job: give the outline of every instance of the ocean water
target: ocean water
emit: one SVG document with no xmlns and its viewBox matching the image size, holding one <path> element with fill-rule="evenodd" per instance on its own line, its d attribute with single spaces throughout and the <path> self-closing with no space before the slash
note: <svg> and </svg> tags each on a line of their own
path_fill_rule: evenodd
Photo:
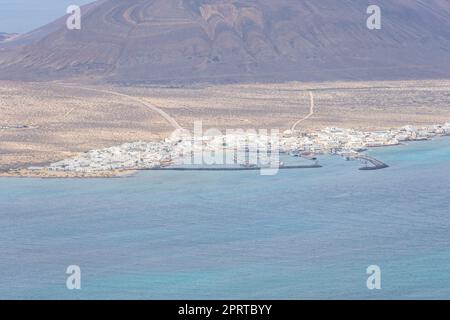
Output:
<svg viewBox="0 0 450 320">
<path fill-rule="evenodd" d="M 428 142 L 417 142 L 403 146 L 371 150 L 371 154 L 390 165 L 389 169 L 378 171 L 358 171 L 360 164 L 335 157 L 322 157 L 324 168 L 281 171 L 277 176 L 261 176 L 256 172 L 143 172 L 128 178 L 79 180 L 0 179 L 0 299 L 315 299 L 427 299 L 450 298 L 450 139 L 443 138 Z M 368 290 L 366 269 L 369 265 L 378 265 L 382 272 L 382 290 Z M 77 264 L 81 269 L 81 290 L 66 289 L 66 267 Z"/>
</svg>

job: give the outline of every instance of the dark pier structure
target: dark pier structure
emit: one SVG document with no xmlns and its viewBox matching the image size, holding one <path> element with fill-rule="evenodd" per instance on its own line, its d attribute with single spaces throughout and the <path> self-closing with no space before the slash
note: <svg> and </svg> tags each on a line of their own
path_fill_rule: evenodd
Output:
<svg viewBox="0 0 450 320">
<path fill-rule="evenodd" d="M 357 157 L 356 158 L 361 160 L 365 162 L 366 164 L 366 166 L 361 168 L 358 169 L 360 170 L 366 170 L 364 171 L 373 170 L 379 170 L 384 169 L 389 167 L 390 166 L 374 158 L 367 155 L 360 155 Z M 371 163 L 372 165 L 373 166 L 369 166 L 368 163 Z"/>
<path fill-rule="evenodd" d="M 311 165 L 303 165 L 281 166 L 278 168 L 252 166 L 246 167 L 248 166 L 236 167 L 159 167 L 144 169 L 139 169 L 145 171 L 251 171 L 273 169 L 285 170 L 302 169 L 313 169 L 322 168 L 322 166 L 318 164 Z"/>
</svg>

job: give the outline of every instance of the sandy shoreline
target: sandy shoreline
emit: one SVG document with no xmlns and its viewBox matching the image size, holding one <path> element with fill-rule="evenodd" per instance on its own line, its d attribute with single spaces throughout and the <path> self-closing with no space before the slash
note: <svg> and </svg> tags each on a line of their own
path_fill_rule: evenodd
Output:
<svg viewBox="0 0 450 320">
<path fill-rule="evenodd" d="M 97 172 L 90 173 L 68 172 L 60 172 L 48 170 L 43 169 L 43 170 L 16 169 L 14 170 L 0 172 L 0 178 L 15 178 L 50 179 L 91 179 L 114 178 L 124 178 L 131 177 L 138 172 L 135 170 L 127 170 L 121 171 L 117 170 L 113 171 Z"/>
</svg>

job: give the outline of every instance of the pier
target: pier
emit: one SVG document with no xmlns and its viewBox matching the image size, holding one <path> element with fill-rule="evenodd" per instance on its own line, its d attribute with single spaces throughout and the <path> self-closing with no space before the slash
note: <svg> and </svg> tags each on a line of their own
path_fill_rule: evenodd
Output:
<svg viewBox="0 0 450 320">
<path fill-rule="evenodd" d="M 273 168 L 269 167 L 196 167 L 198 168 L 192 167 L 159 167 L 143 169 L 138 170 L 145 171 L 251 171 L 262 170 L 277 169 L 282 170 L 305 169 L 313 169 L 322 168 L 322 166 L 318 164 L 311 165 L 302 165 L 282 166 Z"/>
<path fill-rule="evenodd" d="M 367 166 L 367 165 L 364 167 L 358 169 L 360 170 L 379 170 L 384 169 L 389 167 L 390 166 L 382 162 L 381 161 L 367 155 L 360 155 L 355 158 L 366 162 L 367 163 L 365 164 L 370 163 L 374 166 Z"/>
</svg>

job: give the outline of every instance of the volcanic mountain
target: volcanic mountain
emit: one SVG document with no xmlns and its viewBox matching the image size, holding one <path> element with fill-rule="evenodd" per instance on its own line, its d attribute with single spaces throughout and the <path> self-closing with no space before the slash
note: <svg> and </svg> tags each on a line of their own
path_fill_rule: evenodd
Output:
<svg viewBox="0 0 450 320">
<path fill-rule="evenodd" d="M 376 0 L 382 12 L 382 30 L 369 30 L 366 25 L 368 7 L 371 3 L 366 0 L 123 0 L 101 0 L 83 7 L 81 30 L 67 30 L 65 17 L 32 32 L 0 44 L 0 79 L 41 80 L 76 78 L 94 78 L 101 81 L 129 83 L 184 82 L 221 82 L 307 80 L 348 80 L 450 78 L 450 0 Z"/>
</svg>

